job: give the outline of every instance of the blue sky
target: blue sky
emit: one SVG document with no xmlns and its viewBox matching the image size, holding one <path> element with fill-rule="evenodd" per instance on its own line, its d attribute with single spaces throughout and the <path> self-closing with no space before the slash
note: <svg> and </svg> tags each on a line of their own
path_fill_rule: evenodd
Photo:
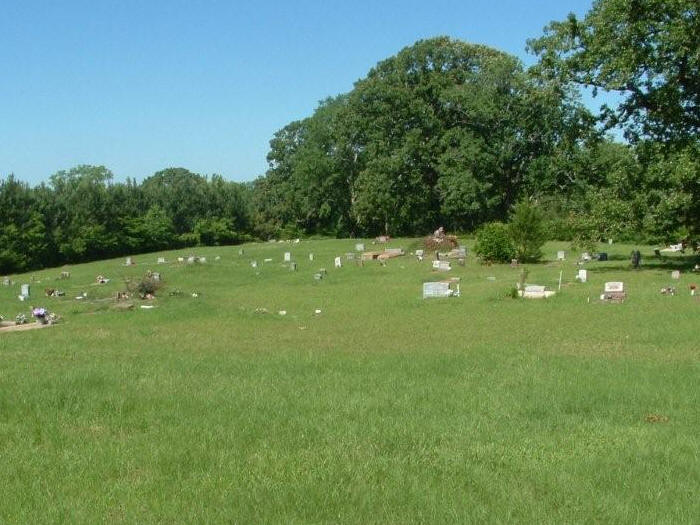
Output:
<svg viewBox="0 0 700 525">
<path fill-rule="evenodd" d="M 320 99 L 347 91 L 376 63 L 419 39 L 441 35 L 489 45 L 520 57 L 527 64 L 534 60 L 525 53 L 525 39 L 537 36 L 549 21 L 564 18 L 570 11 L 582 15 L 590 8 L 591 0 L 495 1 L 491 0 L 375 2 L 296 1 L 292 2 L 82 1 L 58 2 L 6 1 L 0 6 L 0 67 L 3 73 L 0 85 L 0 177 L 11 173 L 33 184 L 45 180 L 54 172 L 80 164 L 105 164 L 119 181 L 129 176 L 140 180 L 167 166 L 182 166 L 202 174 L 218 173 L 231 180 L 251 180 L 265 171 L 268 142 L 274 132 L 291 121 L 310 115 Z"/>
</svg>

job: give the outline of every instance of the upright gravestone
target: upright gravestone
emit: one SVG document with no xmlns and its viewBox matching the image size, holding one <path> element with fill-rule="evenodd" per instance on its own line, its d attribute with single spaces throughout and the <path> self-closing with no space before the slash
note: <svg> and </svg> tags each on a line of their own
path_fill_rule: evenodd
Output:
<svg viewBox="0 0 700 525">
<path fill-rule="evenodd" d="M 133 264 L 132 258 L 131 257 L 127 257 L 125 263 L 126 266 L 129 266 Z"/>
<path fill-rule="evenodd" d="M 558 261 L 562 261 L 565 260 L 565 251 L 558 251 L 557 254 L 557 259 Z"/>
<path fill-rule="evenodd" d="M 680 279 L 680 271 L 676 270 L 675 270 L 671 272 L 671 278 L 676 280 Z"/>
<path fill-rule="evenodd" d="M 293 262 L 291 262 L 290 265 L 290 271 L 294 271 L 293 272 L 297 270 L 297 263 Z"/>
<path fill-rule="evenodd" d="M 25 299 L 30 297 L 30 285 L 28 284 L 23 284 L 22 283 L 21 288 L 20 296 L 24 298 Z"/>
<path fill-rule="evenodd" d="M 623 292 L 624 290 L 624 283 L 622 282 L 606 282 L 605 285 L 604 291 L 607 293 L 619 292 Z"/>
<path fill-rule="evenodd" d="M 346 258 L 346 260 L 350 261 L 355 259 L 355 255 L 353 252 L 349 252 L 345 254 Z"/>
<path fill-rule="evenodd" d="M 189 256 L 187 260 L 187 263 L 190 264 L 194 264 L 195 262 L 195 257 L 193 256 Z"/>
<path fill-rule="evenodd" d="M 581 269 L 578 271 L 577 280 L 578 280 L 583 283 L 586 283 L 587 281 L 587 270 L 583 269 Z"/>
<path fill-rule="evenodd" d="M 9 277 L 4 277 L 3 280 L 3 286 L 10 286 L 10 281 Z"/>
<path fill-rule="evenodd" d="M 161 274 L 158 272 L 153 272 L 152 275 L 152 280 L 156 282 L 160 282 L 161 280 Z"/>
<path fill-rule="evenodd" d="M 341 257 L 335 257 L 334 263 L 335 267 L 336 268 L 341 268 L 342 266 L 342 262 Z"/>
<path fill-rule="evenodd" d="M 355 246 L 355 251 L 362 252 L 365 250 L 365 246 L 364 243 L 357 243 Z"/>
<path fill-rule="evenodd" d="M 449 283 L 445 282 L 427 282 L 423 284 L 423 299 L 430 298 L 449 297 L 450 295 Z"/>
<path fill-rule="evenodd" d="M 202 263 L 206 263 L 206 257 L 199 257 L 198 260 L 198 262 Z"/>
<path fill-rule="evenodd" d="M 165 258 L 163 257 L 158 257 L 157 262 L 158 264 L 162 264 L 166 262 Z"/>
<path fill-rule="evenodd" d="M 244 251 L 243 249 L 239 249 L 238 251 L 238 255 L 240 256 L 244 255 Z"/>
<path fill-rule="evenodd" d="M 253 268 L 257 268 L 257 261 L 251 261 L 251 267 Z"/>
<path fill-rule="evenodd" d="M 313 253 L 309 253 L 309 261 L 314 261 L 314 255 Z"/>
<path fill-rule="evenodd" d="M 291 262 L 291 253 L 289 252 L 285 252 L 284 255 L 284 262 Z"/>
<path fill-rule="evenodd" d="M 447 271 L 451 270 L 451 265 L 449 261 L 433 261 L 433 269 L 440 271 Z"/>
</svg>

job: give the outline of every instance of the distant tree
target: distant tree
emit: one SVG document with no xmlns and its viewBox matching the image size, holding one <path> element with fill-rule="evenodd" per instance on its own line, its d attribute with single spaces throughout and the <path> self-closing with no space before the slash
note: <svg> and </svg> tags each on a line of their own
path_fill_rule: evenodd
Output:
<svg viewBox="0 0 700 525">
<path fill-rule="evenodd" d="M 543 213 L 539 208 L 526 200 L 522 200 L 514 206 L 513 211 L 509 225 L 509 231 L 515 247 L 516 256 L 520 262 L 536 262 L 542 257 L 542 253 L 541 249 L 547 239 L 547 232 L 545 226 Z"/>
</svg>

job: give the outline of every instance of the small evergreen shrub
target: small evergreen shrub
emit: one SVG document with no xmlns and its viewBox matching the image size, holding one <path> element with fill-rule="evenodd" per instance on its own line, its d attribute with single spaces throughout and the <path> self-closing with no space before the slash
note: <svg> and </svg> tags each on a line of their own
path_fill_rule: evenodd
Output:
<svg viewBox="0 0 700 525">
<path fill-rule="evenodd" d="M 497 262 L 504 263 L 509 262 L 515 257 L 516 251 L 515 247 L 511 238 L 508 226 L 499 222 L 493 222 L 485 225 L 478 231 L 474 250 L 476 254 L 483 262 Z"/>
</svg>

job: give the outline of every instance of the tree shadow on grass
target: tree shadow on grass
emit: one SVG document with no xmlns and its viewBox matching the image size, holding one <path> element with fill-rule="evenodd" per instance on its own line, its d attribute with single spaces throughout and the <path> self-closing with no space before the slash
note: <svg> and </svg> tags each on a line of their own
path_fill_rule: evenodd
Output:
<svg viewBox="0 0 700 525">
<path fill-rule="evenodd" d="M 649 270 L 661 270 L 672 271 L 677 270 L 683 272 L 691 272 L 696 264 L 700 264 L 700 256 L 695 254 L 670 257 L 656 256 L 642 258 L 640 269 L 634 269 L 631 263 L 625 266 L 608 266 L 603 262 L 591 262 L 585 268 L 598 272 L 640 271 Z M 609 261 L 614 261 L 627 260 L 628 258 L 618 255 L 609 259 Z M 695 272 L 698 276 L 700 279 L 700 272 Z"/>
</svg>

